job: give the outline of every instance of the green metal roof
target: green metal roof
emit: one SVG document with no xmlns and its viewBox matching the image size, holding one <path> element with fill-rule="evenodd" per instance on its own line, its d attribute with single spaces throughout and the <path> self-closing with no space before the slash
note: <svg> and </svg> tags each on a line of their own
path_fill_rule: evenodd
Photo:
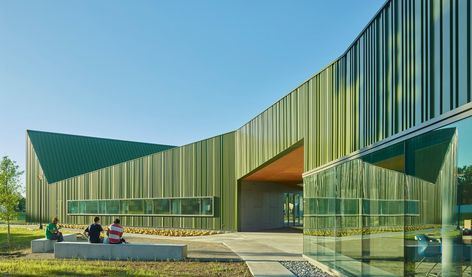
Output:
<svg viewBox="0 0 472 277">
<path fill-rule="evenodd" d="M 160 152 L 175 147 L 174 146 L 144 143 L 82 136 L 27 130 L 27 132 L 40 163 L 43 171 L 48 183 L 53 183 L 100 169 L 134 159 Z"/>
</svg>

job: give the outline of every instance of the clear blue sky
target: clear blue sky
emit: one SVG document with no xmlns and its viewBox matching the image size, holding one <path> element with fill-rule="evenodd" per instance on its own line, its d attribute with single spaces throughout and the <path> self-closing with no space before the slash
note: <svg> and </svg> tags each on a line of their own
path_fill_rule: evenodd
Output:
<svg viewBox="0 0 472 277">
<path fill-rule="evenodd" d="M 175 145 L 185 144 L 236 129 L 279 99 L 343 53 L 382 5 L 385 0 L 276 1 L 217 1 L 44 1 L 0 0 L 0 110 L 2 121 L 0 132 L 0 156 L 8 155 L 25 168 L 25 130 L 31 129 Z"/>
</svg>

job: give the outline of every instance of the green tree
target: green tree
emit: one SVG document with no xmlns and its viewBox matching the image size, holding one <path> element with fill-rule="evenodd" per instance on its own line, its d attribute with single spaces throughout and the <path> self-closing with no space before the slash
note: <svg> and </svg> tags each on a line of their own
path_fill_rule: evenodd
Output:
<svg viewBox="0 0 472 277">
<path fill-rule="evenodd" d="M 10 247 L 11 243 L 10 226 L 10 222 L 16 218 L 17 212 L 17 208 L 21 197 L 20 190 L 20 177 L 24 172 L 19 170 L 19 166 L 13 161 L 6 156 L 2 158 L 0 165 L 0 219 L 7 222 L 8 229 L 7 236 L 8 246 Z"/>
<path fill-rule="evenodd" d="M 472 204 L 472 165 L 466 165 L 458 168 L 458 172 L 459 198 L 459 204 Z"/>
<path fill-rule="evenodd" d="M 21 198 L 19 200 L 17 211 L 20 212 L 25 212 L 26 210 L 26 200 L 24 196 L 20 196 Z"/>
</svg>

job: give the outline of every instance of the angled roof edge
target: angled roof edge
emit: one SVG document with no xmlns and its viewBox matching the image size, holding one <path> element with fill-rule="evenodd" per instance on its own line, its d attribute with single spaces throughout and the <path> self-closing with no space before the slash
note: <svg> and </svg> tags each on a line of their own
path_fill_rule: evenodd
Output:
<svg viewBox="0 0 472 277">
<path fill-rule="evenodd" d="M 50 184 L 121 163 L 167 150 L 177 147 L 176 146 L 138 142 L 122 140 L 59 133 L 31 130 L 27 130 L 27 135 L 30 140 L 46 179 Z"/>
</svg>

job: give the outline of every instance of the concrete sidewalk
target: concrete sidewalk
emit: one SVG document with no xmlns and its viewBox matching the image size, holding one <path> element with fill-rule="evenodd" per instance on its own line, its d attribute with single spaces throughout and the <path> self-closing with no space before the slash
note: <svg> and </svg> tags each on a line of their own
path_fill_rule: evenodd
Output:
<svg viewBox="0 0 472 277">
<path fill-rule="evenodd" d="M 151 237 L 169 241 L 175 240 L 181 242 L 185 241 L 192 242 L 204 242 L 223 243 L 235 253 L 244 261 L 246 262 L 252 274 L 257 277 L 264 276 L 278 277 L 287 276 L 295 276 L 279 262 L 280 261 L 304 261 L 302 256 L 303 242 L 303 237 L 301 233 L 265 232 L 239 232 L 235 233 L 230 233 L 207 236 L 195 237 L 166 237 L 143 235 L 139 235 L 129 234 L 129 236 L 138 237 Z"/>
</svg>

